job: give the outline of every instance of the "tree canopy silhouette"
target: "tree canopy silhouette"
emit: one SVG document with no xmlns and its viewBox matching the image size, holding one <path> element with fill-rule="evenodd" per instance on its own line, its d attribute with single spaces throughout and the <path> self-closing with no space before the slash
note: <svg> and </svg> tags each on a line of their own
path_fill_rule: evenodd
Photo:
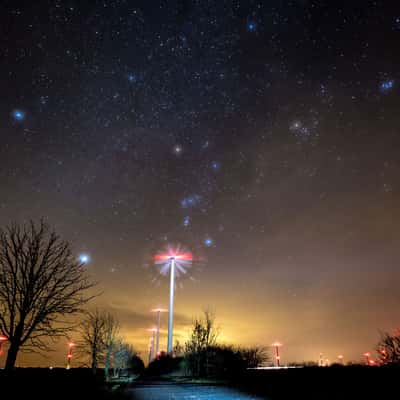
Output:
<svg viewBox="0 0 400 400">
<path fill-rule="evenodd" d="M 67 333 L 71 328 L 71 323 L 67 317 L 75 313 L 82 311 L 82 307 L 94 296 L 87 295 L 87 290 L 96 285 L 90 281 L 82 265 L 73 254 L 69 243 L 63 240 L 42 221 L 38 225 L 32 221 L 25 225 L 12 224 L 4 229 L 0 229 L 0 333 L 8 337 L 9 345 L 5 368 L 10 370 L 14 367 L 18 353 L 21 348 L 33 350 L 49 350 L 48 339 L 54 339 Z"/>
</svg>

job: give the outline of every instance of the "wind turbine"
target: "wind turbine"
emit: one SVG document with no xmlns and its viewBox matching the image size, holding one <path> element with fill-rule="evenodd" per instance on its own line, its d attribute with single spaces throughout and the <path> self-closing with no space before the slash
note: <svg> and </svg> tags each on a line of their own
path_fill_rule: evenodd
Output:
<svg viewBox="0 0 400 400">
<path fill-rule="evenodd" d="M 157 331 L 156 340 L 155 357 L 156 359 L 159 355 L 159 348 L 160 332 L 161 314 L 163 312 L 169 311 L 168 310 L 160 308 L 155 308 L 157 309 L 153 309 L 152 312 L 157 313 Z"/>
<path fill-rule="evenodd" d="M 167 350 L 168 354 L 172 354 L 173 346 L 173 325 L 174 303 L 175 275 L 185 274 L 187 269 L 190 268 L 193 258 L 192 253 L 184 251 L 177 247 L 176 249 L 168 248 L 165 253 L 157 254 L 154 258 L 155 263 L 162 266 L 160 270 L 161 274 L 166 275 L 169 270 L 170 276 L 170 283 L 169 306 L 168 329 L 168 341 Z"/>
</svg>

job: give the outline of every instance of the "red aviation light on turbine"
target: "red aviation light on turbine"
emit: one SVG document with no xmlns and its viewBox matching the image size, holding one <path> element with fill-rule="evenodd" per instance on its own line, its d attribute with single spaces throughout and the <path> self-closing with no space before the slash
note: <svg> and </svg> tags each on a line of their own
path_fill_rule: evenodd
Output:
<svg viewBox="0 0 400 400">
<path fill-rule="evenodd" d="M 192 261 L 193 257 L 192 253 L 184 253 L 178 254 L 172 253 L 169 253 L 165 254 L 158 254 L 154 256 L 154 260 L 157 261 L 165 262 L 173 259 L 179 261 L 179 260 L 186 261 Z"/>
<path fill-rule="evenodd" d="M 178 277 L 180 275 L 186 274 L 188 268 L 190 268 L 193 260 L 193 256 L 192 253 L 181 247 L 177 246 L 176 247 L 168 246 L 165 250 L 159 253 L 154 256 L 154 263 L 161 266 L 160 271 L 161 275 L 166 275 L 170 270 L 170 268 L 173 264 Z"/>
<path fill-rule="evenodd" d="M 167 309 L 159 308 L 155 308 L 151 310 L 151 312 L 155 312 L 156 313 L 160 312 L 160 313 L 169 311 Z"/>
</svg>

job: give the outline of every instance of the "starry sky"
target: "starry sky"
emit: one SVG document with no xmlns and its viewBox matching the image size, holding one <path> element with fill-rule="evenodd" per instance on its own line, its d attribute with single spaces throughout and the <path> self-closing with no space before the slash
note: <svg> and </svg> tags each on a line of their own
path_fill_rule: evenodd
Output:
<svg viewBox="0 0 400 400">
<path fill-rule="evenodd" d="M 269 345 L 276 340 L 283 342 L 282 361 L 317 360 L 321 351 L 332 360 L 340 353 L 348 359 L 360 359 L 363 352 L 373 350 L 381 330 L 391 330 L 399 323 L 400 193 L 400 68 L 400 6 L 386 0 L 274 0 L 264 1 L 192 0 L 14 1 L 3 1 L 0 16 L 0 138 L 0 225 L 43 218 L 70 242 L 103 293 L 94 303 L 118 315 L 124 336 L 146 357 L 149 331 L 156 319 L 149 311 L 156 306 L 167 306 L 168 282 L 151 258 L 168 244 L 179 244 L 194 253 L 193 267 L 176 283 L 176 338 L 183 342 L 193 318 L 209 305 L 215 312 L 222 342 Z M 64 361 L 64 349 L 61 344 L 50 360 L 21 355 L 20 365 L 45 365 Z"/>
</svg>

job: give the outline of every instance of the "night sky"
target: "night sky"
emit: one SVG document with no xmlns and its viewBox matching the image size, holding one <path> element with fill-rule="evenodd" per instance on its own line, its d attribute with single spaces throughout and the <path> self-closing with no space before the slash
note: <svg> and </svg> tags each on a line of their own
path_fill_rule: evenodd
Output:
<svg viewBox="0 0 400 400">
<path fill-rule="evenodd" d="M 282 361 L 317 360 L 320 352 L 333 361 L 339 353 L 347 359 L 360 359 L 364 351 L 373 351 L 381 330 L 393 330 L 399 322 L 400 196 L 400 6 L 394 1 L 287 0 L 249 1 L 204 0 L 90 1 L 67 0 L 25 2 L 2 1 L 0 17 L 0 191 L 0 225 L 43 218 L 73 244 L 77 256 L 85 254 L 91 259 L 85 266 L 104 292 L 94 303 L 118 315 L 124 335 L 146 357 L 150 328 L 155 320 L 149 311 L 155 306 L 167 306 L 168 281 L 154 264 L 151 257 L 166 245 L 179 243 L 194 254 L 193 268 L 179 280 L 176 296 L 176 338 L 183 341 L 193 318 L 209 305 L 215 312 L 224 343 L 269 345 L 276 340 L 283 342 Z M 21 355 L 19 364 L 46 365 L 63 361 L 65 350 L 62 344 L 50 360 Z"/>
</svg>

